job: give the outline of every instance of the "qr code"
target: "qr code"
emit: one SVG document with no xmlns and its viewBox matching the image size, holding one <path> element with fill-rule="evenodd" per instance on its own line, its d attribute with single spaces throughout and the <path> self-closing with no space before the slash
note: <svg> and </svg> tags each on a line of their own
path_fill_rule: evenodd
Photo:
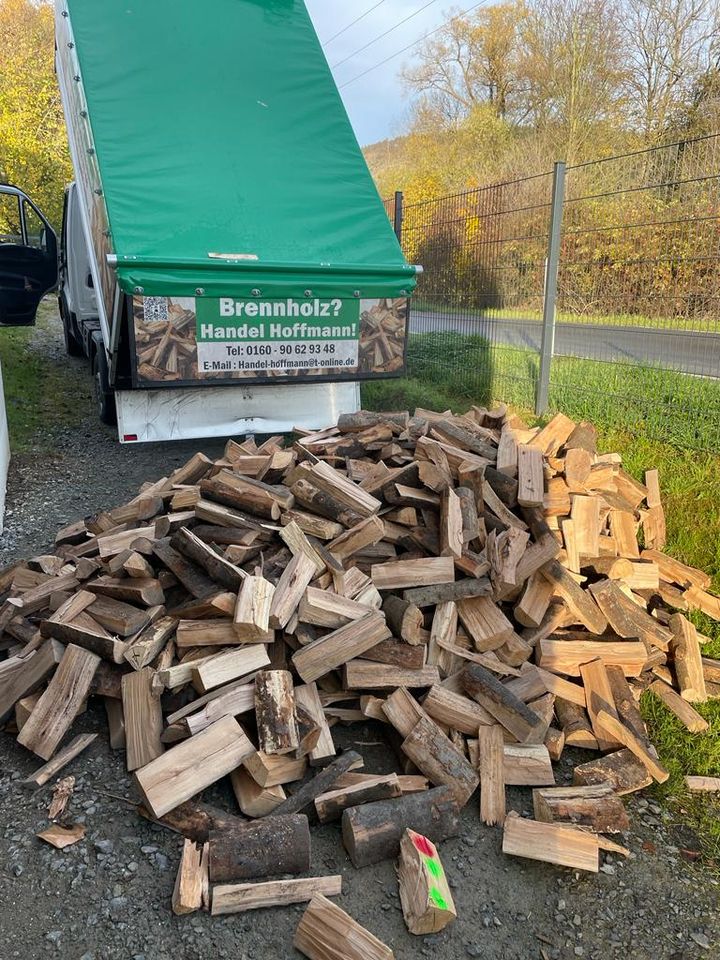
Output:
<svg viewBox="0 0 720 960">
<path fill-rule="evenodd" d="M 168 322 L 168 300 L 164 297 L 151 297 L 143 298 L 143 318 L 145 323 L 162 322 Z"/>
</svg>

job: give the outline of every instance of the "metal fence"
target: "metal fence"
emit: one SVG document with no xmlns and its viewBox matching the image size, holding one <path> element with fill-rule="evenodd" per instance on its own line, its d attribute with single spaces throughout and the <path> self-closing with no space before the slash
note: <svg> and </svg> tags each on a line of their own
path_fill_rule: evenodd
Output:
<svg viewBox="0 0 720 960">
<path fill-rule="evenodd" d="M 690 447 L 718 449 L 720 438 L 720 134 L 568 167 L 558 162 L 552 172 L 427 201 L 403 204 L 400 194 L 385 204 L 408 259 L 425 267 L 414 299 L 408 355 L 409 376 L 450 395 L 463 395 L 482 403 L 495 398 L 541 412 L 559 410 Z"/>
</svg>

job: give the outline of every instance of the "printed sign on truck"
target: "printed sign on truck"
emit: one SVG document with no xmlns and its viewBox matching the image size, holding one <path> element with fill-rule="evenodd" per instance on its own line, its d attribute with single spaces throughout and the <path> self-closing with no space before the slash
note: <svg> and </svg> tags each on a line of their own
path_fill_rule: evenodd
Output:
<svg viewBox="0 0 720 960">
<path fill-rule="evenodd" d="M 317 378 L 350 379 L 403 373 L 408 307 L 407 299 L 276 298 L 266 299 L 155 297 L 134 297 L 133 306 L 137 383 L 190 383 L 208 380 L 242 380 L 258 382 L 278 378 L 313 379 Z"/>
</svg>

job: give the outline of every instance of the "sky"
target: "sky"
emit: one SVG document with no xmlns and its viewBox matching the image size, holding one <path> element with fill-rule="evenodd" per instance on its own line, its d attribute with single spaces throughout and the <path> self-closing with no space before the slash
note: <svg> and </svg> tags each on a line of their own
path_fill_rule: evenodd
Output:
<svg viewBox="0 0 720 960">
<path fill-rule="evenodd" d="M 381 0 L 378 7 L 331 42 L 331 37 L 376 4 L 379 0 L 306 0 L 306 4 L 331 66 L 357 137 L 362 146 L 399 134 L 408 115 L 408 97 L 398 76 L 401 67 L 412 61 L 412 49 L 346 86 L 342 85 L 432 30 L 448 19 L 450 0 Z M 355 52 L 417 11 L 422 11 L 360 52 Z M 460 0 L 454 8 L 467 9 L 472 5 L 471 0 Z M 339 63 L 349 57 L 346 63 Z"/>
</svg>

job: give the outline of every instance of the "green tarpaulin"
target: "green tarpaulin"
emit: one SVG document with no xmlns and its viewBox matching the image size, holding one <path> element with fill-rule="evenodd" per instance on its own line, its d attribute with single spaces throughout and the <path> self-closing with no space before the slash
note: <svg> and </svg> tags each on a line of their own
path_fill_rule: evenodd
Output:
<svg viewBox="0 0 720 960">
<path fill-rule="evenodd" d="M 138 286 L 151 295 L 193 295 L 199 286 L 209 295 L 247 296 L 256 287 L 266 296 L 300 295 L 309 288 L 317 295 L 399 296 L 414 287 L 414 271 L 405 261 L 353 133 L 303 0 L 69 0 L 68 4 L 121 284 L 128 293 Z"/>
</svg>

